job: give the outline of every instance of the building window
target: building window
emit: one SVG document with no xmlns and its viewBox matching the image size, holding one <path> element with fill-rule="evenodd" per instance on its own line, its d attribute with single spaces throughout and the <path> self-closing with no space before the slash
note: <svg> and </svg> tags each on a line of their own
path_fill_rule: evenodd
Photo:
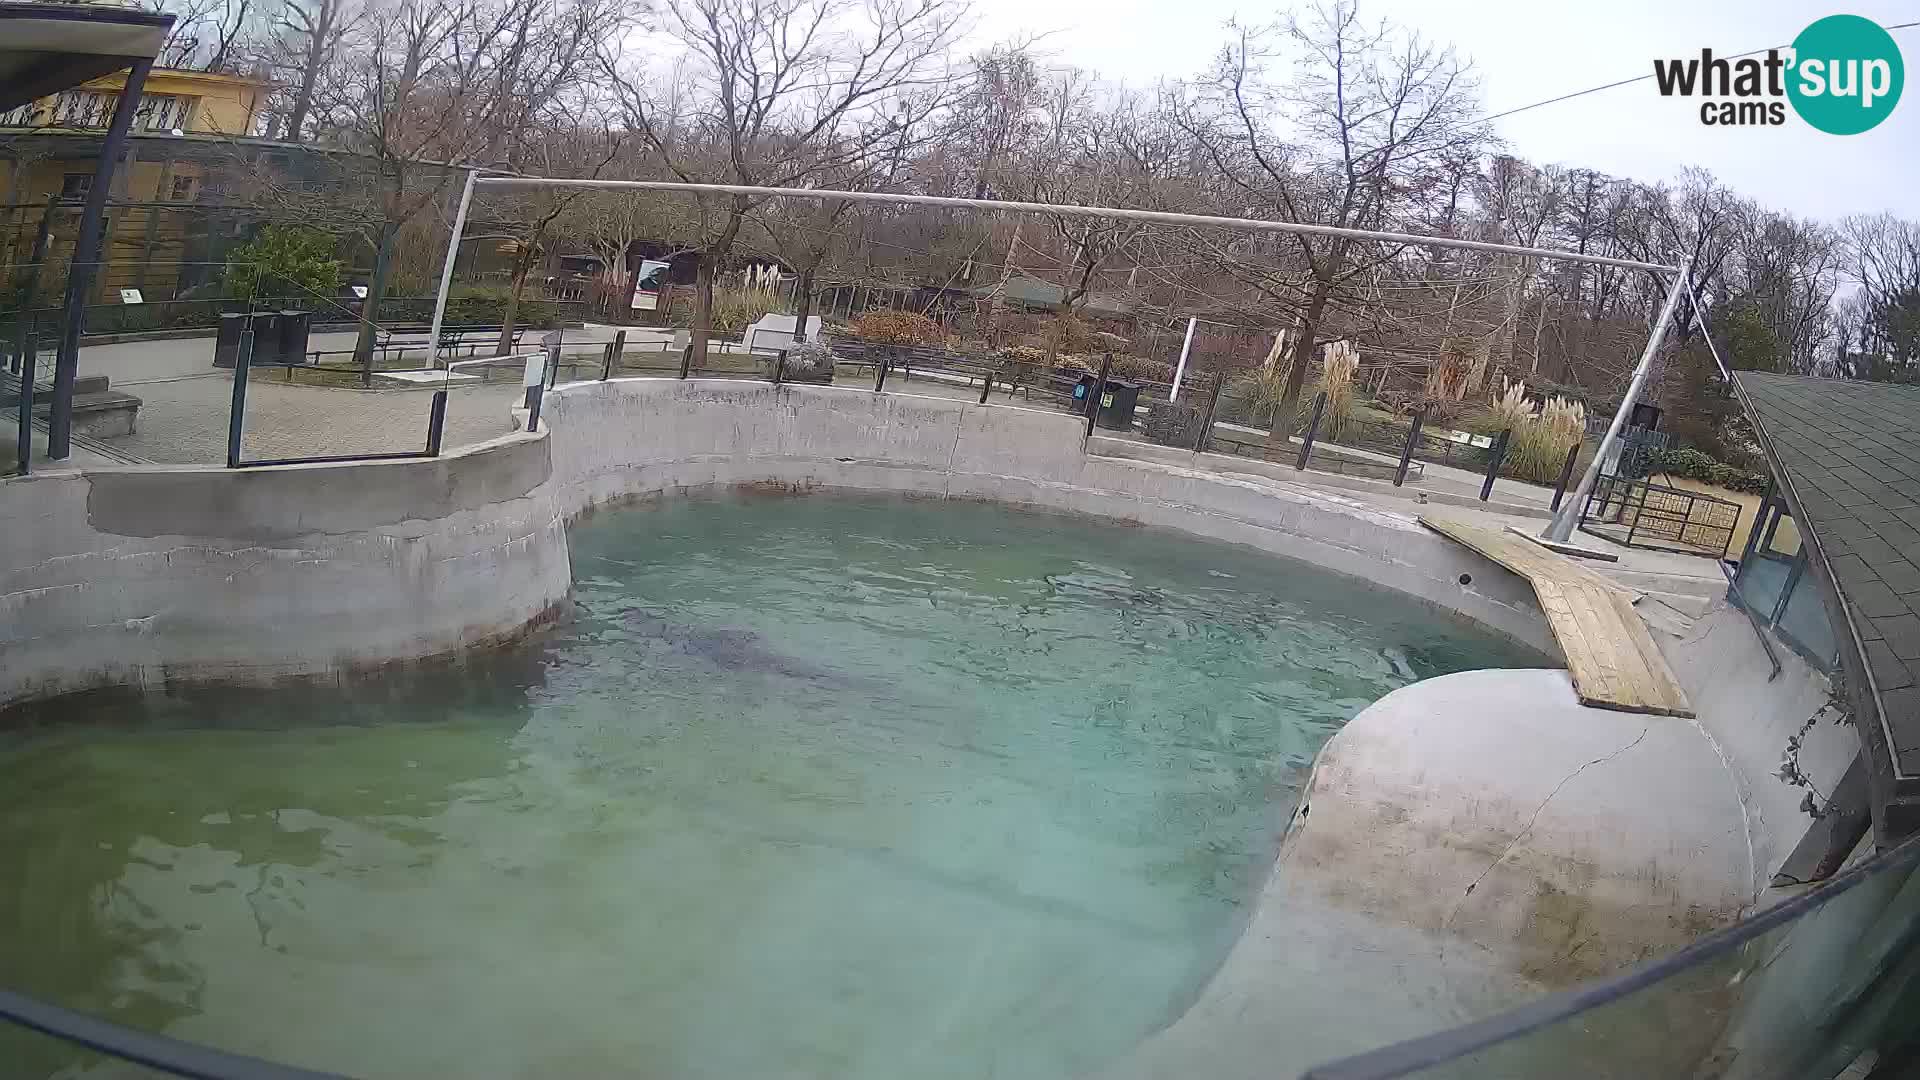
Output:
<svg viewBox="0 0 1920 1080">
<path fill-rule="evenodd" d="M 168 200 L 177 202 L 190 201 L 193 197 L 193 192 L 195 177 L 189 176 L 177 176 L 172 178 Z"/>
<path fill-rule="evenodd" d="M 188 130 L 200 99 L 170 95 L 143 95 L 136 115 L 135 128 L 139 130 L 164 132 L 174 130 Z"/>
<path fill-rule="evenodd" d="M 83 201 L 90 190 L 94 177 L 92 173 L 70 173 L 63 176 L 60 197 L 64 201 Z"/>
<path fill-rule="evenodd" d="M 54 96 L 49 123 L 53 126 L 84 128 L 107 128 L 110 124 L 119 96 L 116 92 L 69 90 Z M 143 94 L 136 109 L 133 130 L 159 132 L 190 129 L 200 98 L 160 94 Z"/>
</svg>

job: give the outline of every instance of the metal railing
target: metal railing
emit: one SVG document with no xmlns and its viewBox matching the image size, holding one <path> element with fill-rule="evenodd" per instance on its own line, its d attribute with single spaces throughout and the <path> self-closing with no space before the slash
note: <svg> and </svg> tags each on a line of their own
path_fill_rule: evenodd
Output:
<svg viewBox="0 0 1920 1080">
<path fill-rule="evenodd" d="M 1742 513 L 1740 504 L 1711 495 L 1621 476 L 1602 476 L 1593 488 L 1581 513 L 1580 530 L 1625 546 L 1725 558 Z"/>
</svg>

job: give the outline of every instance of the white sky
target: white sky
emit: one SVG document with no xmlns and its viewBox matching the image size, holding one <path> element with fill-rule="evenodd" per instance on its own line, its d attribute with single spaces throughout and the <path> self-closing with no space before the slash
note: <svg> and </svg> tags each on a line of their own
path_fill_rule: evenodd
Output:
<svg viewBox="0 0 1920 1080">
<path fill-rule="evenodd" d="M 1868 133 L 1846 137 L 1821 134 L 1791 114 L 1783 127 L 1709 128 L 1698 120 L 1699 99 L 1662 99 L 1651 79 L 1499 121 L 1494 126 L 1515 153 L 1539 164 L 1569 164 L 1648 181 L 1671 178 L 1687 165 L 1707 167 L 1729 186 L 1770 206 L 1825 220 L 1883 210 L 1920 220 L 1920 41 L 1920 27 L 1893 32 L 1906 62 L 1907 86 L 1892 116 Z M 1920 0 L 1849 0 L 1843 7 L 1803 0 L 1358 0 L 1363 19 L 1384 18 L 1454 47 L 1475 63 L 1489 114 L 1651 71 L 1654 58 L 1696 56 L 1704 45 L 1723 55 L 1789 43 L 1810 21 L 1838 11 L 1862 15 L 1885 25 L 1920 20 Z M 975 0 L 980 45 L 1024 32 L 1052 32 L 1043 45 L 1058 63 L 1091 69 L 1107 80 L 1145 87 L 1162 78 L 1186 78 L 1203 69 L 1224 39 L 1223 24 L 1234 16 L 1252 24 L 1270 21 L 1283 4 L 1228 0 Z"/>
</svg>

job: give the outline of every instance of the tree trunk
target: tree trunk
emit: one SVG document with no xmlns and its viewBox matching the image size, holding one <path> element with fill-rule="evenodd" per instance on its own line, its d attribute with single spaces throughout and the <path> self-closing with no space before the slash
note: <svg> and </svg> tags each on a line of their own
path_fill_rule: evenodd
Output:
<svg viewBox="0 0 1920 1080">
<path fill-rule="evenodd" d="M 697 369 L 704 367 L 707 355 L 714 290 L 714 262 L 716 257 L 709 252 L 703 254 L 696 273 L 695 292 L 695 307 L 691 330 L 692 366 Z"/>
<path fill-rule="evenodd" d="M 1306 372 L 1311 360 L 1318 327 L 1333 289 L 1332 280 L 1316 278 L 1314 291 L 1300 323 L 1298 335 L 1292 344 L 1290 368 L 1279 407 L 1275 410 L 1268 440 L 1269 447 L 1277 446 L 1293 431 Z"/>
<path fill-rule="evenodd" d="M 510 290 L 503 312 L 501 333 L 496 344 L 496 356 L 505 356 L 511 352 L 519 301 L 537 252 L 537 240 L 529 243 L 517 256 L 512 270 Z"/>
<path fill-rule="evenodd" d="M 817 272 L 817 266 L 808 266 L 800 271 L 796 285 L 795 304 L 796 317 L 794 341 L 798 343 L 807 340 L 808 332 L 808 323 L 813 309 L 815 276 Z"/>
<path fill-rule="evenodd" d="M 386 223 L 382 228 L 377 248 L 374 268 L 367 295 L 363 302 L 355 357 L 361 368 L 361 382 L 363 389 L 371 386 L 374 367 L 374 348 L 376 341 L 378 310 L 383 297 L 391 267 L 392 249 L 400 227 L 396 224 Z M 429 350 L 433 348 L 435 343 L 429 343 Z"/>
<path fill-rule="evenodd" d="M 692 362 L 695 367 L 703 367 L 706 361 L 711 330 L 711 320 L 715 281 L 719 261 L 726 255 L 739 232 L 743 221 L 744 210 L 737 204 L 730 212 L 727 224 L 717 238 L 703 252 L 696 276 L 695 310 L 691 336 Z M 736 204 L 745 201 L 736 197 Z"/>
</svg>

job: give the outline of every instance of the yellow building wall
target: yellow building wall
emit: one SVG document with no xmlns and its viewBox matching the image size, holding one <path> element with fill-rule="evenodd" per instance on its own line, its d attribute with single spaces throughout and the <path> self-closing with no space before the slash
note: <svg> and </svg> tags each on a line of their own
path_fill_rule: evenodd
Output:
<svg viewBox="0 0 1920 1080">
<path fill-rule="evenodd" d="M 242 136 L 251 134 L 265 86 L 258 82 L 233 76 L 168 69 L 154 69 L 149 74 L 142 92 L 149 94 L 199 98 L 199 104 L 188 121 L 187 132 Z M 125 72 L 120 72 L 83 84 L 86 89 L 118 92 L 125 84 Z"/>
</svg>

